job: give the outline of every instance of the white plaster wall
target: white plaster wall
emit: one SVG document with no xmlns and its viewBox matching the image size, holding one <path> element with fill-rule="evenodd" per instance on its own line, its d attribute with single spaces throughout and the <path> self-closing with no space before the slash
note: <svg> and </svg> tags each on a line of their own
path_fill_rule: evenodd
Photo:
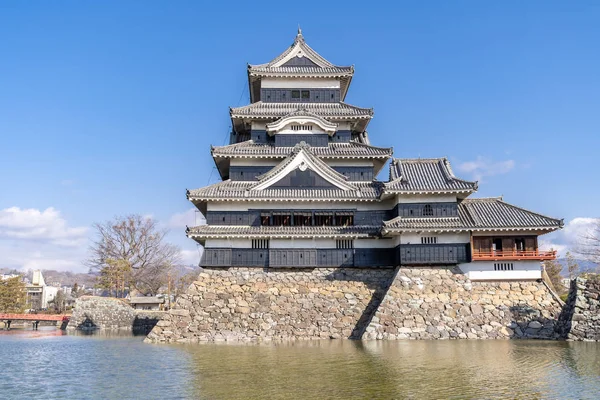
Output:
<svg viewBox="0 0 600 400">
<path fill-rule="evenodd" d="M 274 88 L 278 89 L 289 88 L 340 88 L 340 81 L 333 79 L 305 79 L 283 78 L 263 78 L 261 81 L 261 88 Z"/>
<path fill-rule="evenodd" d="M 456 202 L 457 200 L 456 195 L 396 195 L 397 203 L 424 203 L 429 202 L 427 203 L 444 202 Z"/>
<path fill-rule="evenodd" d="M 207 248 L 251 248 L 251 240 L 247 239 L 207 239 L 204 247 Z"/>
<path fill-rule="evenodd" d="M 469 263 L 459 264 L 459 268 L 472 280 L 528 280 L 541 279 L 541 263 L 537 261 L 479 261 Z M 514 268 L 512 271 L 494 271 L 494 263 L 512 263 Z"/>
<path fill-rule="evenodd" d="M 468 232 L 463 233 L 441 233 L 437 234 L 433 233 L 425 233 L 421 234 L 413 233 L 405 233 L 400 236 L 400 244 L 421 244 L 421 237 L 430 237 L 434 236 L 438 238 L 438 242 L 437 243 L 441 244 L 462 243 L 462 244 L 470 242 L 470 237 Z"/>
<path fill-rule="evenodd" d="M 266 122 L 262 122 L 252 121 L 251 124 L 251 129 L 254 130 L 266 130 Z"/>
</svg>

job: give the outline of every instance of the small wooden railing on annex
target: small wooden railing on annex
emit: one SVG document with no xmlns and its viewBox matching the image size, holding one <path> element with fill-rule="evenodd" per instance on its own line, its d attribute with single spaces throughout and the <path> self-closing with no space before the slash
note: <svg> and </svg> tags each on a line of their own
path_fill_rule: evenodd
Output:
<svg viewBox="0 0 600 400">
<path fill-rule="evenodd" d="M 473 252 L 472 259 L 482 261 L 511 260 L 552 260 L 556 259 L 556 250 L 546 251 L 535 250 L 531 251 L 524 251 L 510 250 L 508 251 L 495 251 L 483 252 L 481 251 Z"/>
</svg>

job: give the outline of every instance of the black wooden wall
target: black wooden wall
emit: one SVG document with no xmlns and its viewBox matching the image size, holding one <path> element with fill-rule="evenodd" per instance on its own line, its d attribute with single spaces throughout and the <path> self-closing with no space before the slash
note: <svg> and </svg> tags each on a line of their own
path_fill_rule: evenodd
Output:
<svg viewBox="0 0 600 400">
<path fill-rule="evenodd" d="M 260 100 L 269 103 L 332 103 L 341 101 L 341 94 L 340 89 L 301 88 L 297 89 L 283 88 L 261 88 Z M 309 98 L 292 98 L 292 91 L 309 91 Z"/>
<path fill-rule="evenodd" d="M 427 245 L 421 244 L 414 244 L 406 245 L 404 244 L 399 246 L 399 251 L 400 265 L 412 265 L 435 264 L 452 264 L 469 262 L 469 244 L 431 244 Z"/>
</svg>

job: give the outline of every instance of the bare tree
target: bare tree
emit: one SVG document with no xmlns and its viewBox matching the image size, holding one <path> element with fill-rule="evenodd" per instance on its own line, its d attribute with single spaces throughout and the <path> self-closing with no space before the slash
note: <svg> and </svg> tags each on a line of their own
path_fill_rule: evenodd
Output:
<svg viewBox="0 0 600 400">
<path fill-rule="evenodd" d="M 567 252 L 566 255 L 567 268 L 569 275 L 569 279 L 571 280 L 577 277 L 579 270 L 579 266 L 573 255 L 569 252 Z"/>
<path fill-rule="evenodd" d="M 97 223 L 94 227 L 97 233 L 97 237 L 90 249 L 90 255 L 86 263 L 91 270 L 99 271 L 105 285 L 115 292 L 115 296 L 124 295 L 126 287 L 135 289 L 145 295 L 155 295 L 168 281 L 168 273 L 171 268 L 179 263 L 180 248 L 166 242 L 165 237 L 168 231 L 159 229 L 156 222 L 151 218 L 146 218 L 136 214 L 123 217 L 119 217 L 101 224 Z"/>
<path fill-rule="evenodd" d="M 587 260 L 596 264 L 600 264 L 600 218 L 597 218 L 593 227 L 588 230 L 588 231 L 581 235 L 578 247 L 577 247 L 576 251 L 583 259 Z"/>
</svg>

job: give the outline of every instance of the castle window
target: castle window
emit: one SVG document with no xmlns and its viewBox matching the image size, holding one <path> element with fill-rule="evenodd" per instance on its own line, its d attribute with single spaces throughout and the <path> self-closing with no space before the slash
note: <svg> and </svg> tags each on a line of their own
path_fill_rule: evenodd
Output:
<svg viewBox="0 0 600 400">
<path fill-rule="evenodd" d="M 294 226 L 311 226 L 312 224 L 312 213 L 310 212 L 294 212 L 293 220 L 294 224 Z"/>
<path fill-rule="evenodd" d="M 525 239 L 521 238 L 519 238 L 515 240 L 516 248 L 517 251 L 525 251 L 526 247 L 525 246 Z"/>
<path fill-rule="evenodd" d="M 309 99 L 310 97 L 310 91 L 306 90 L 302 90 L 301 93 L 302 99 Z"/>
<path fill-rule="evenodd" d="M 334 97 L 334 93 L 331 94 L 331 98 L 333 101 Z"/>
<path fill-rule="evenodd" d="M 292 99 L 300 99 L 300 91 L 298 90 L 292 90 L 291 93 Z"/>
<path fill-rule="evenodd" d="M 273 215 L 273 225 L 276 226 L 290 226 L 291 224 L 291 216 L 289 213 L 283 212 L 285 213 L 279 212 L 274 212 Z"/>
<path fill-rule="evenodd" d="M 494 263 L 494 270 L 497 271 L 510 271 L 514 270 L 514 264 L 512 263 Z"/>
<path fill-rule="evenodd" d="M 311 125 L 291 125 L 291 130 L 294 131 L 311 131 L 313 130 L 313 126 Z"/>
<path fill-rule="evenodd" d="M 349 239 L 351 240 L 336 240 L 336 249 L 353 249 L 353 240 Z"/>
<path fill-rule="evenodd" d="M 432 206 L 428 204 L 427 204 L 423 206 L 422 215 L 425 216 L 432 216 L 434 215 Z"/>
<path fill-rule="evenodd" d="M 252 239 L 252 248 L 255 249 L 268 249 L 269 247 L 269 240 L 267 239 Z"/>
<path fill-rule="evenodd" d="M 315 214 L 315 226 L 329 226 L 333 225 L 333 213 L 317 212 Z"/>
<path fill-rule="evenodd" d="M 353 219 L 354 215 L 353 212 L 336 212 L 335 215 L 335 221 L 337 226 L 352 226 L 353 224 Z"/>
<path fill-rule="evenodd" d="M 437 237 L 421 237 L 421 244 L 437 244 Z"/>
<path fill-rule="evenodd" d="M 270 224 L 270 214 L 268 213 L 261 213 L 261 225 L 264 226 L 269 226 Z"/>
</svg>

